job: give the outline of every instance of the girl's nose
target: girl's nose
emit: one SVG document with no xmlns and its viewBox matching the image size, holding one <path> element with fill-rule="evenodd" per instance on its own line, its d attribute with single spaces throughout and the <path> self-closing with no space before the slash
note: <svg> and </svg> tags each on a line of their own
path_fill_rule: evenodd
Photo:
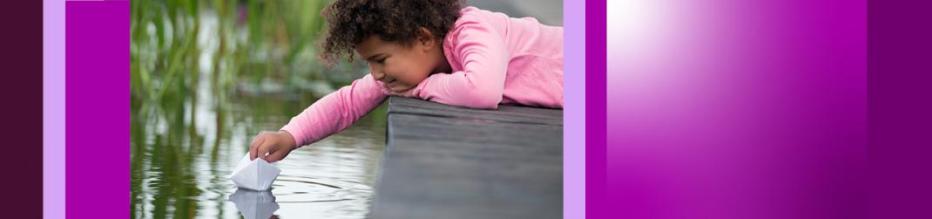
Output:
<svg viewBox="0 0 932 219">
<path fill-rule="evenodd" d="M 386 74 L 380 69 L 374 66 L 370 65 L 370 72 L 374 79 L 382 81 L 386 76 Z"/>
<path fill-rule="evenodd" d="M 377 80 L 381 81 L 382 80 L 385 78 L 385 74 L 380 71 L 372 70 L 371 73 L 374 79 Z"/>
</svg>

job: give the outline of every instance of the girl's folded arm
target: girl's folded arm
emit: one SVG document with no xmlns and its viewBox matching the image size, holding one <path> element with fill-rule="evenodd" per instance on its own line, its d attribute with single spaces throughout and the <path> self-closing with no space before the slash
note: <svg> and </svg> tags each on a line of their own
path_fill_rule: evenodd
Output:
<svg viewBox="0 0 932 219">
<path fill-rule="evenodd" d="M 460 58 L 463 67 L 463 71 L 456 71 L 449 74 L 440 73 L 431 75 L 412 90 L 411 94 L 421 98 L 446 104 L 473 108 L 496 109 L 503 97 L 504 86 L 509 54 L 502 38 L 491 26 L 476 19 L 471 19 L 464 17 L 463 23 L 454 28 L 457 35 L 453 37 L 455 45 L 452 52 L 454 57 Z"/>
<path fill-rule="evenodd" d="M 293 136 L 295 143 L 299 146 L 310 144 L 350 127 L 353 123 L 376 107 L 385 99 L 386 95 L 383 91 L 380 82 L 376 81 L 372 76 L 367 74 L 365 77 L 353 81 L 351 85 L 344 86 L 338 90 L 323 97 L 318 100 L 299 114 L 293 117 L 281 130 L 288 132 Z"/>
</svg>

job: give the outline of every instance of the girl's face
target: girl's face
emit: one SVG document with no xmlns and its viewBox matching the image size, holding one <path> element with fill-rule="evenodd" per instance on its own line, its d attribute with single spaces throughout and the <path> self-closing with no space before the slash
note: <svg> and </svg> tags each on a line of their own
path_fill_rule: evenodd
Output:
<svg viewBox="0 0 932 219">
<path fill-rule="evenodd" d="M 405 45 L 397 42 L 392 42 L 384 41 L 379 37 L 374 35 L 367 38 L 356 47 L 357 53 L 368 62 L 371 74 L 375 79 L 385 83 L 386 88 L 394 92 L 402 92 L 415 87 L 432 73 L 449 68 L 447 63 L 440 46 L 440 42 L 430 35 L 425 28 L 425 33 L 422 33 L 420 37 L 409 45 Z"/>
</svg>

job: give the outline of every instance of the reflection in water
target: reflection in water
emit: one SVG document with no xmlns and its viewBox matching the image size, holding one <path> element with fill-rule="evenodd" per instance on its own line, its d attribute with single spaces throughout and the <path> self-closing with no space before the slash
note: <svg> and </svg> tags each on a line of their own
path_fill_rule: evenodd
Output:
<svg viewBox="0 0 932 219">
<path fill-rule="evenodd" d="M 245 189 L 237 189 L 237 191 L 229 197 L 229 200 L 233 202 L 240 213 L 247 219 L 266 219 L 271 217 L 275 211 L 279 209 L 279 205 L 275 200 L 275 196 L 269 191 L 256 191 Z"/>
<path fill-rule="evenodd" d="M 248 5 L 240 1 L 210 1 L 215 4 L 197 4 L 205 1 L 131 1 L 133 19 L 131 54 L 132 91 L 131 108 L 131 218 L 236 218 L 266 211 L 244 212 L 235 187 L 228 177 L 247 148 L 252 136 L 263 130 L 277 130 L 323 93 L 347 82 L 338 78 L 355 78 L 364 73 L 363 68 L 351 68 L 352 64 L 344 64 L 330 72 L 324 72 L 313 60 L 314 53 L 311 48 L 314 28 L 305 28 L 320 13 L 309 13 L 311 6 L 321 7 L 324 1 L 249 1 Z M 279 206 L 272 217 L 293 218 L 363 218 L 367 213 L 375 178 L 384 147 L 385 107 L 375 111 L 348 130 L 292 152 L 286 159 L 276 164 L 282 171 L 269 194 L 245 195 L 247 205 L 253 201 L 258 206 L 268 200 Z"/>
</svg>

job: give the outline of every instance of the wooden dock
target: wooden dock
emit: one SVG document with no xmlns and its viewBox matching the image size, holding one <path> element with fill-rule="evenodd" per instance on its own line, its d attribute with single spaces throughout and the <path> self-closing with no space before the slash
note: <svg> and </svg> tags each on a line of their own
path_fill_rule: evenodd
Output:
<svg viewBox="0 0 932 219">
<path fill-rule="evenodd" d="M 408 98 L 390 97 L 388 111 L 387 146 L 381 173 L 377 184 L 369 218 L 536 218 L 562 218 L 563 179 L 562 172 L 563 119 L 561 110 L 502 105 L 498 110 L 482 110 L 468 109 Z"/>
</svg>

